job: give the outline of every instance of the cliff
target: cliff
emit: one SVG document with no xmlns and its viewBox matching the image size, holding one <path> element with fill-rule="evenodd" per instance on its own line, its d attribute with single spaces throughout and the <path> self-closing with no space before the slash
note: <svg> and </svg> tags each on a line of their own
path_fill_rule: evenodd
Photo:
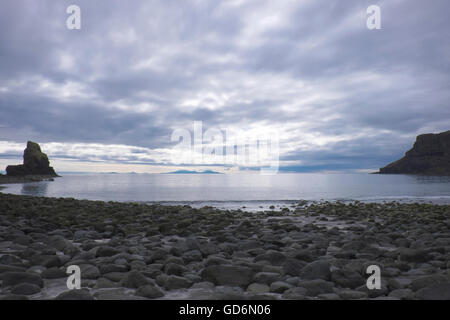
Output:
<svg viewBox="0 0 450 320">
<path fill-rule="evenodd" d="M 404 157 L 380 169 L 379 173 L 386 174 L 413 174 L 436 175 L 450 175 L 450 130 L 437 134 L 424 134 L 417 136 L 416 141 L 412 149 L 406 152 Z"/>
</svg>

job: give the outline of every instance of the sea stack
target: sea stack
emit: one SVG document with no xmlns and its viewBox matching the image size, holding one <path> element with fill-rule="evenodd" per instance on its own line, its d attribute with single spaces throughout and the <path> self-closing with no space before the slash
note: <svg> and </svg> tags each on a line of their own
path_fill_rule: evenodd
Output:
<svg viewBox="0 0 450 320">
<path fill-rule="evenodd" d="M 49 159 L 46 154 L 41 151 L 39 144 L 28 140 L 26 149 L 24 151 L 23 159 L 23 164 L 19 165 L 10 165 L 6 167 L 7 176 L 16 176 L 39 175 L 52 176 L 56 177 L 57 175 L 54 170 L 50 165 Z"/>
<path fill-rule="evenodd" d="M 450 175 L 450 130 L 437 134 L 424 134 L 417 136 L 416 141 L 412 149 L 406 152 L 404 157 L 380 169 L 379 173 L 386 174 L 412 174 L 435 175 Z"/>
</svg>

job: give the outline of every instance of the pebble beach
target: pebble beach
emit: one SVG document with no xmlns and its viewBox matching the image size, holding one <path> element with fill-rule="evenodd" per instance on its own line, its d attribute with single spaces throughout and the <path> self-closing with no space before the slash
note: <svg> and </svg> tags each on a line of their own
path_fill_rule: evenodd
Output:
<svg viewBox="0 0 450 320">
<path fill-rule="evenodd" d="M 338 202 L 309 203 L 301 200 L 295 207 L 257 212 L 246 212 L 242 210 L 221 210 L 211 207 L 198 208 L 152 204 L 109 202 L 13 195 L 0 193 L 0 299 L 116 300 L 139 299 L 293 299 L 297 300 L 400 299 L 450 299 L 450 205 L 423 204 Z M 81 289 L 68 290 L 66 268 L 72 264 L 81 268 Z M 366 272 L 369 265 L 378 265 L 381 271 L 381 289 L 368 289 L 366 282 L 370 275 Z"/>
</svg>

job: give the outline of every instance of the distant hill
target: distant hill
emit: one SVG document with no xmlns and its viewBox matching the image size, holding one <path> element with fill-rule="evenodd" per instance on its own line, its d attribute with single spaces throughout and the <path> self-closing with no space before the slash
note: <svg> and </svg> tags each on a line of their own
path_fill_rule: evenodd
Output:
<svg viewBox="0 0 450 320">
<path fill-rule="evenodd" d="M 165 174 L 222 174 L 222 173 L 210 170 L 199 171 L 181 170 L 176 170 L 178 171 L 169 172 Z"/>
<path fill-rule="evenodd" d="M 380 169 L 378 173 L 385 174 L 413 174 L 436 175 L 450 175 L 450 130 L 437 134 L 424 134 L 417 136 L 416 141 L 412 149 L 406 152 L 404 157 Z"/>
</svg>

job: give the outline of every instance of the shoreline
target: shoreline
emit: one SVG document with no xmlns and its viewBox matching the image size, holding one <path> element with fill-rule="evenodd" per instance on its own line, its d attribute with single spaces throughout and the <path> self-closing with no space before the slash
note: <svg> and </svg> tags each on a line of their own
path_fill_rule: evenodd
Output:
<svg viewBox="0 0 450 320">
<path fill-rule="evenodd" d="M 242 210 L 220 210 L 212 207 L 194 208 L 188 206 L 76 200 L 71 198 L 52 198 L 6 194 L 0 192 L 0 299 L 164 299 L 425 299 L 450 298 L 450 205 L 386 203 L 320 203 L 283 209 L 249 213 Z M 381 290 L 367 290 L 365 268 L 370 264 L 380 265 L 382 275 Z M 69 265 L 80 265 L 82 290 L 69 291 L 66 286 L 67 275 L 65 271 Z M 10 272 L 21 274 L 14 277 Z"/>
</svg>

